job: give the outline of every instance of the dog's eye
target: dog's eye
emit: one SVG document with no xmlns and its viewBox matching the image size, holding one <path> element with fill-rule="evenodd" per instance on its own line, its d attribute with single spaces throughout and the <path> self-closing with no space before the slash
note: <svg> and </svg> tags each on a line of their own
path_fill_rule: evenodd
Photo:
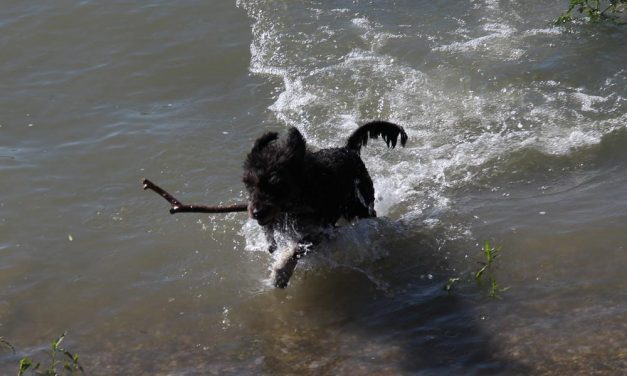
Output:
<svg viewBox="0 0 627 376">
<path fill-rule="evenodd" d="M 254 174 L 250 173 L 245 173 L 242 177 L 242 179 L 243 183 L 247 186 L 252 186 L 256 184 L 257 180 L 256 176 Z"/>
<path fill-rule="evenodd" d="M 271 175 L 269 179 L 268 180 L 268 184 L 273 186 L 279 184 L 280 182 L 280 181 L 279 177 L 275 175 Z"/>
</svg>

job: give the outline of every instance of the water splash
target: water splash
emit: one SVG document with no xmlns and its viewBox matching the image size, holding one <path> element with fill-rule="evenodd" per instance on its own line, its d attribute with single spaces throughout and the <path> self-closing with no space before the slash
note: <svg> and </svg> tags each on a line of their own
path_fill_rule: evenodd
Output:
<svg viewBox="0 0 627 376">
<path fill-rule="evenodd" d="M 453 213 L 456 194 L 478 184 L 491 184 L 490 179 L 528 166 L 517 161 L 530 150 L 550 158 L 561 156 L 568 158 L 580 149 L 598 144 L 605 135 L 627 124 L 627 94 L 622 89 L 627 83 L 627 72 L 623 69 L 592 83 L 578 82 L 569 78 L 588 73 L 570 62 L 582 38 L 565 33 L 563 29 L 525 22 L 515 9 L 494 1 L 477 1 L 468 9 L 450 5 L 448 22 L 451 30 L 408 18 L 412 5 L 374 9 L 359 4 L 340 9 L 307 2 L 287 6 L 274 2 L 239 0 L 238 4 L 253 20 L 250 71 L 282 83 L 269 110 L 280 123 L 298 128 L 314 148 L 339 146 L 358 125 L 376 118 L 402 124 L 410 137 L 406 148 L 389 150 L 376 143 L 371 144 L 361 153 L 375 185 L 375 209 L 380 216 L 388 216 L 407 228 L 445 229 L 447 239 L 472 238 L 469 225 Z M 386 291 L 388 287 L 369 266 L 385 255 L 385 247 L 378 247 L 383 237 L 376 226 L 379 219 L 341 228 L 331 242 L 306 259 L 298 268 L 306 270 L 347 268 L 365 275 L 379 290 Z M 249 222 L 242 228 L 248 250 L 265 250 L 265 239 Z M 540 45 L 555 47 L 550 57 Z M 392 225 L 385 230 L 399 236 Z"/>
</svg>

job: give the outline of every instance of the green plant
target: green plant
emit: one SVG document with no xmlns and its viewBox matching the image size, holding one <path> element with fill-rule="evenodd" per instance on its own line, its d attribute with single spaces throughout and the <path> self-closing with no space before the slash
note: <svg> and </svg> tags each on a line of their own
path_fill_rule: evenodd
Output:
<svg viewBox="0 0 627 376">
<path fill-rule="evenodd" d="M 627 6 L 627 0 L 611 0 L 607 1 L 595 0 L 570 0 L 569 8 L 556 19 L 555 24 L 563 24 L 574 20 L 573 11 L 576 9 L 579 13 L 587 16 L 591 22 L 598 22 L 604 20 L 617 19 L 619 13 L 623 12 Z"/>
<path fill-rule="evenodd" d="M 492 298 L 501 299 L 501 298 L 498 294 L 498 293 L 507 291 L 510 287 L 501 288 L 493 277 L 491 277 L 490 280 L 490 287 L 489 296 Z"/>
<path fill-rule="evenodd" d="M 452 294 L 452 290 L 455 283 L 456 283 L 461 279 L 457 277 L 453 278 L 451 278 L 453 277 L 449 278 L 445 286 L 444 285 L 444 290 L 450 295 Z"/>
<path fill-rule="evenodd" d="M 83 373 L 83 368 L 79 363 L 79 356 L 69 351 L 62 348 L 61 344 L 67 334 L 65 331 L 62 335 L 52 342 L 51 346 L 51 350 L 49 353 L 50 363 L 46 369 L 41 370 L 41 363 L 35 363 L 28 357 L 22 358 L 19 363 L 19 367 L 18 376 L 25 375 L 28 370 L 35 375 L 46 376 L 76 375 L 78 372 Z M 58 359 L 58 357 L 63 355 L 69 359 L 64 362 Z M 60 371 L 58 369 L 62 364 L 63 366 Z"/>
<path fill-rule="evenodd" d="M 484 275 L 488 275 L 490 282 L 490 289 L 488 295 L 492 298 L 501 298 L 497 293 L 507 291 L 510 287 L 502 288 L 498 285 L 494 276 L 492 272 L 492 267 L 496 259 L 500 254 L 502 247 L 495 247 L 490 244 L 489 240 L 485 240 L 482 249 L 486 262 L 479 262 L 483 264 L 482 268 L 475 273 L 475 278 L 477 283 L 481 284 Z"/>
<path fill-rule="evenodd" d="M 13 345 L 11 343 L 4 339 L 4 337 L 0 336 L 0 347 L 4 347 L 12 350 L 13 353 L 15 353 L 15 349 Z"/>
<path fill-rule="evenodd" d="M 497 257 L 500 253 L 502 247 L 491 247 L 489 240 L 485 240 L 483 245 L 482 250 L 486 258 L 486 263 L 482 262 L 483 266 L 480 270 L 475 273 L 475 277 L 479 282 L 482 276 L 491 266 L 494 262 Z"/>
<path fill-rule="evenodd" d="M 500 246 L 496 247 L 491 245 L 489 240 L 485 240 L 481 249 L 486 261 L 478 262 L 483 265 L 479 270 L 473 273 L 477 284 L 482 285 L 484 276 L 487 276 L 490 282 L 490 288 L 488 292 L 488 297 L 500 299 L 499 293 L 509 290 L 509 287 L 501 288 L 497 283 L 492 271 L 493 266 L 497 258 L 500 254 L 502 247 Z M 442 290 L 446 291 L 450 295 L 452 294 L 455 284 L 462 279 L 458 277 L 450 277 Z"/>
</svg>

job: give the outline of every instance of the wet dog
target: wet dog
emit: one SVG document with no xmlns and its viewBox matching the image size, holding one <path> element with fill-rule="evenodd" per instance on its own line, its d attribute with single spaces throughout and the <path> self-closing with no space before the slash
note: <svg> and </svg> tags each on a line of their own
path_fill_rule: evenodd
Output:
<svg viewBox="0 0 627 376">
<path fill-rule="evenodd" d="M 400 135 L 400 142 L 403 147 L 407 140 L 407 135 L 401 126 L 383 121 L 374 121 L 361 126 L 349 136 L 345 146 L 311 151 L 301 133 L 295 128 L 290 128 L 282 140 L 275 131 L 266 133 L 256 140 L 244 163 L 243 181 L 249 195 L 248 214 L 262 226 L 269 245 L 269 252 L 273 253 L 277 249 L 276 232 L 287 232 L 297 244 L 279 266 L 274 267 L 272 279 L 276 287 L 286 287 L 299 259 L 310 247 L 321 242 L 321 229 L 334 227 L 340 218 L 350 220 L 377 216 L 374 207 L 374 187 L 370 176 L 360 156 L 361 147 L 366 145 L 369 138 L 382 137 L 389 147 L 395 147 Z"/>
</svg>

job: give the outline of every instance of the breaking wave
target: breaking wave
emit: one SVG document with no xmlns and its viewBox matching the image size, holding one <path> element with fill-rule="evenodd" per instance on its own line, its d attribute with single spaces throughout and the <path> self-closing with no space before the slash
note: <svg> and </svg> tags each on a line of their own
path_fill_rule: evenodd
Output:
<svg viewBox="0 0 627 376">
<path fill-rule="evenodd" d="M 280 83 L 275 100 L 269 109 L 279 123 L 299 128 L 312 146 L 320 148 L 341 145 L 352 130 L 364 122 L 379 119 L 395 122 L 405 127 L 409 136 L 407 148 L 390 150 L 376 143 L 370 144 L 362 154 L 374 181 L 376 193 L 375 209 L 379 214 L 398 220 L 428 226 L 438 223 L 443 213 L 451 211 L 451 194 L 488 174 L 498 175 L 512 167 L 512 158 L 519 158 L 521 151 L 532 150 L 547 156 L 568 156 L 576 150 L 598 144 L 603 136 L 627 125 L 627 99 L 619 88 L 627 85 L 627 70 L 623 69 L 582 86 L 567 78 L 582 73 L 568 62 L 578 38 L 557 27 L 524 23 L 517 8 L 503 9 L 497 1 L 476 2 L 468 9 L 446 2 L 451 16 L 440 22 L 448 23 L 449 33 L 429 25 L 429 6 L 418 10 L 415 4 L 398 4 L 393 7 L 353 4 L 350 9 L 314 2 L 283 3 L 254 0 L 239 0 L 238 4 L 253 20 L 250 71 Z M 551 58 L 542 55 L 547 49 L 536 48 L 540 45 L 565 46 Z"/>
</svg>

